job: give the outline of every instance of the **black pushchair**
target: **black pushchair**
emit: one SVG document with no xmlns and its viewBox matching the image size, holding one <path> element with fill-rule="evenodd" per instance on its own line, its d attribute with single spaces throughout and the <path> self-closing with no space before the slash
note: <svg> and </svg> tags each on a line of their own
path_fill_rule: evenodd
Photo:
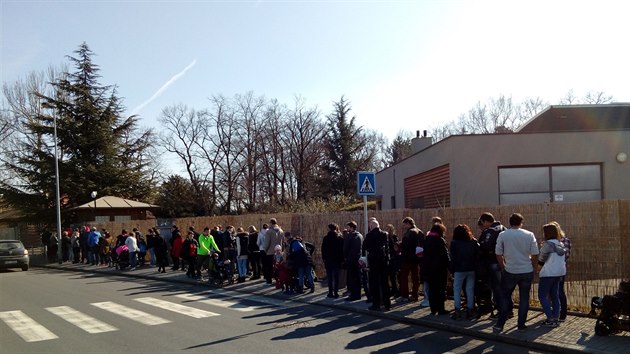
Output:
<svg viewBox="0 0 630 354">
<path fill-rule="evenodd" d="M 603 297 L 593 297 L 591 304 L 591 315 L 596 315 L 596 309 L 600 311 L 595 327 L 595 334 L 602 336 L 619 333 L 622 331 L 630 331 L 630 281 L 621 281 L 618 292 L 613 295 L 606 295 Z"/>
<path fill-rule="evenodd" d="M 112 258 L 112 261 L 116 268 L 122 270 L 126 268 L 130 265 L 129 262 L 129 254 L 128 247 L 124 245 L 121 245 L 116 248 L 111 254 Z"/>
<path fill-rule="evenodd" d="M 224 260 L 219 257 L 218 253 L 213 253 L 210 259 L 209 270 L 210 279 L 210 283 L 221 286 L 227 281 L 228 284 L 234 284 L 234 279 L 232 269 L 232 262 L 228 259 Z"/>
</svg>

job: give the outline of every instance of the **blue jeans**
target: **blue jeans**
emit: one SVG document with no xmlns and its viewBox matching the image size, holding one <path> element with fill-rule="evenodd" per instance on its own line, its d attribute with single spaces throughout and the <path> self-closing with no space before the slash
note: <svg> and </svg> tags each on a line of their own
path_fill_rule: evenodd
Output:
<svg viewBox="0 0 630 354">
<path fill-rule="evenodd" d="M 538 295 L 542 308 L 548 320 L 556 320 L 559 318 L 560 310 L 560 303 L 559 288 L 561 279 L 561 275 L 556 277 L 541 277 L 539 282 Z"/>
<path fill-rule="evenodd" d="M 493 303 L 495 308 L 500 312 L 501 310 L 502 286 L 501 282 L 502 280 L 502 274 L 499 265 L 496 263 L 492 263 L 487 265 L 487 280 L 488 284 L 492 291 Z M 510 295 L 509 302 L 509 309 L 513 308 L 513 302 Z"/>
<path fill-rule="evenodd" d="M 99 247 L 97 246 L 92 246 L 89 248 L 88 255 L 88 261 L 93 265 L 97 265 L 99 261 Z"/>
<path fill-rule="evenodd" d="M 129 252 L 129 260 L 130 266 L 131 268 L 135 268 L 137 264 L 137 252 Z"/>
<path fill-rule="evenodd" d="M 525 326 L 529 305 L 529 295 L 533 279 L 533 272 L 528 273 L 514 274 L 504 271 L 502 275 L 501 282 L 502 293 L 501 296 L 501 309 L 499 312 L 499 318 L 497 324 L 498 327 L 503 327 L 507 320 L 508 314 L 511 310 L 510 306 L 512 294 L 518 284 L 519 290 L 519 298 L 518 319 L 517 323 L 519 327 Z"/>
<path fill-rule="evenodd" d="M 150 258 L 150 262 L 151 266 L 155 266 L 156 264 L 155 250 L 152 246 L 150 249 L 149 247 Z"/>
<path fill-rule="evenodd" d="M 239 277 L 243 277 L 242 278 L 246 277 L 247 271 L 247 264 L 248 260 L 247 258 L 243 259 L 240 259 L 240 257 L 237 261 Z"/>
<path fill-rule="evenodd" d="M 422 306 L 429 306 L 429 283 L 426 281 L 424 281 L 423 284 L 423 297 Z"/>
<path fill-rule="evenodd" d="M 314 288 L 314 283 L 313 274 L 311 270 L 311 265 L 306 265 L 308 266 L 303 266 L 298 268 L 298 290 L 299 292 L 303 291 L 304 287 L 304 280 L 307 275 L 308 278 L 310 283 Z"/>
<path fill-rule="evenodd" d="M 461 292 L 465 282 L 465 290 L 467 305 L 468 309 L 474 309 L 474 297 L 475 275 L 475 271 L 469 271 L 467 272 L 455 272 L 454 275 L 453 287 L 454 293 L 454 303 L 455 309 L 459 309 L 461 306 Z"/>
</svg>

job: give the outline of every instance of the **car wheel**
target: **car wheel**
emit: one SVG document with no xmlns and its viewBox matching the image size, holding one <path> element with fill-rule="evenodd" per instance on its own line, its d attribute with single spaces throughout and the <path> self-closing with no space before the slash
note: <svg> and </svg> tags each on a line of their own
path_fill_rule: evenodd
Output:
<svg viewBox="0 0 630 354">
<path fill-rule="evenodd" d="M 25 265 L 24 265 L 21 267 L 22 271 L 28 271 L 29 267 L 29 265 L 27 264 Z"/>
</svg>

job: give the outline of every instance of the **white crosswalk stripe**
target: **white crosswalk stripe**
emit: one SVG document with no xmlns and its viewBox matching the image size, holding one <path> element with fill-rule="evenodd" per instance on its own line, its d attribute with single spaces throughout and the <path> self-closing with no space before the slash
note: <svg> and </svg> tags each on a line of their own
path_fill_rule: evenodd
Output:
<svg viewBox="0 0 630 354">
<path fill-rule="evenodd" d="M 215 316 L 219 316 L 219 314 L 213 312 L 197 309 L 196 308 L 166 301 L 160 299 L 148 297 L 142 298 L 137 298 L 133 300 L 163 309 L 179 313 L 190 317 L 197 318 L 203 318 Z"/>
<path fill-rule="evenodd" d="M 256 302 L 261 303 L 266 305 L 277 306 L 287 307 L 288 306 L 295 306 L 291 304 L 286 300 L 277 298 L 260 296 L 252 298 L 251 294 L 235 293 L 231 293 L 229 296 L 238 299 L 242 299 Z"/>
<path fill-rule="evenodd" d="M 171 321 L 165 319 L 157 316 L 151 315 L 145 312 L 128 307 L 123 305 L 117 304 L 113 302 L 108 301 L 106 302 L 92 303 L 92 305 L 102 309 L 121 316 L 140 323 L 147 325 L 159 325 L 161 324 L 170 323 Z"/>
<path fill-rule="evenodd" d="M 7 311 L 3 312 L 0 312 L 0 318 L 17 334 L 24 340 L 27 342 L 32 342 L 49 340 L 58 338 L 56 335 L 32 319 L 21 311 Z"/>
<path fill-rule="evenodd" d="M 242 312 L 249 312 L 258 309 L 258 307 L 244 305 L 237 302 L 227 301 L 218 299 L 214 299 L 208 298 L 204 296 L 188 294 L 178 294 L 177 297 L 190 301 L 194 301 L 219 307 L 226 308 L 237 311 Z"/>
<path fill-rule="evenodd" d="M 67 306 L 61 306 L 57 307 L 50 307 L 45 309 L 89 333 L 99 333 L 115 331 L 117 330 L 117 328 L 72 308 Z"/>
<path fill-rule="evenodd" d="M 20 310 L 0 312 L 0 319 L 4 322 L 18 335 L 26 342 L 33 342 L 50 340 L 59 338 L 58 336 Z M 45 307 L 44 309 L 88 333 L 93 334 L 117 331 L 116 327 L 68 306 Z M 110 301 L 90 303 L 92 306 L 142 324 L 151 326 L 170 323 L 170 320 L 124 305 Z M 234 301 L 212 298 L 208 298 L 208 294 L 198 294 L 179 294 L 175 297 L 188 301 L 240 312 L 251 312 L 271 304 L 278 305 L 274 301 L 266 300 L 258 300 L 265 305 L 255 306 L 245 305 L 238 300 L 240 294 L 234 296 L 238 299 Z M 195 318 L 204 318 L 220 316 L 220 314 L 186 305 L 151 297 L 134 298 L 135 301 L 161 309 L 171 311 L 183 315 Z"/>
</svg>

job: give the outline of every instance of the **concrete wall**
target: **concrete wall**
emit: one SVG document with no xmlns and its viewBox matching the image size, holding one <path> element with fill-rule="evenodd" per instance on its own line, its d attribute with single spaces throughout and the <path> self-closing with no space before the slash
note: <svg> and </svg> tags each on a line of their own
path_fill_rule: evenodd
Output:
<svg viewBox="0 0 630 354">
<path fill-rule="evenodd" d="M 396 208 L 404 207 L 404 179 L 442 165 L 450 164 L 451 207 L 474 206 L 493 206 L 499 204 L 498 173 L 498 166 L 511 166 L 557 164 L 602 163 L 604 200 L 630 199 L 630 161 L 620 163 L 616 161 L 616 156 L 620 151 L 630 155 L 630 131 L 602 131 L 592 132 L 473 135 L 452 136 L 419 152 L 396 165 L 376 173 L 376 194 L 381 197 L 383 209 L 392 209 L 391 196 L 396 196 Z"/>
</svg>

